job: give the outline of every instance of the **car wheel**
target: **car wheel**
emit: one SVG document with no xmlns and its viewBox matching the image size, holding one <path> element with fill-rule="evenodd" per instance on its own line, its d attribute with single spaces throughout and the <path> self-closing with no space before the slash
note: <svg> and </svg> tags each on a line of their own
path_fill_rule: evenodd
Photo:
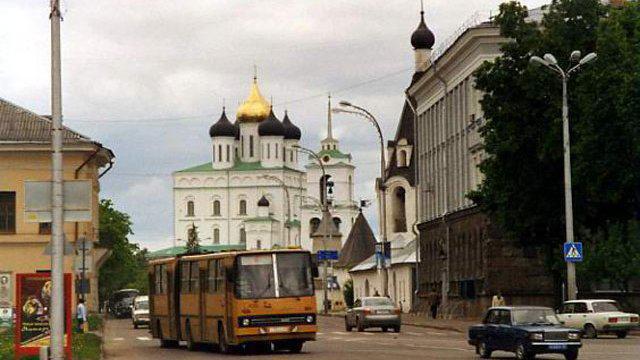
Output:
<svg viewBox="0 0 640 360">
<path fill-rule="evenodd" d="M 357 322 L 357 331 L 359 332 L 363 332 L 365 329 L 364 325 L 360 319 L 358 317 Z"/>
<path fill-rule="evenodd" d="M 574 351 L 569 351 L 564 354 L 565 359 L 568 360 L 574 360 L 578 359 L 579 351 L 577 350 L 572 350 Z"/>
<path fill-rule="evenodd" d="M 626 338 L 628 332 L 626 331 L 618 331 L 617 330 L 616 335 L 619 339 L 623 339 Z"/>
<path fill-rule="evenodd" d="M 515 355 L 516 353 L 516 359 L 521 360 L 530 360 L 534 358 L 534 355 L 529 352 L 528 351 L 525 346 L 524 343 L 521 342 L 517 344 Z"/>
<path fill-rule="evenodd" d="M 487 359 L 491 357 L 492 351 L 487 347 L 486 343 L 482 340 L 481 339 L 476 347 L 476 353 L 482 358 Z"/>
<path fill-rule="evenodd" d="M 346 332 L 351 332 L 353 327 L 349 325 L 349 323 L 346 317 L 345 318 L 345 328 Z"/>
<path fill-rule="evenodd" d="M 595 328 L 592 324 L 586 324 L 584 327 L 584 338 L 593 339 L 597 338 L 597 332 Z"/>
<path fill-rule="evenodd" d="M 303 346 L 303 341 L 294 341 L 296 342 L 292 342 L 288 347 L 289 351 L 292 353 L 297 353 L 295 354 L 301 353 Z"/>
<path fill-rule="evenodd" d="M 398 326 L 394 326 L 394 328 L 393 328 L 395 333 L 400 333 L 401 329 L 401 327 L 399 324 Z"/>
</svg>

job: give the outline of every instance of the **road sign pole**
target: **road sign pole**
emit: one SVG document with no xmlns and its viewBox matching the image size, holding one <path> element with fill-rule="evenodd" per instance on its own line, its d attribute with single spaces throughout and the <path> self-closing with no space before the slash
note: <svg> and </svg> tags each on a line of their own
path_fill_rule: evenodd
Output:
<svg viewBox="0 0 640 360">
<path fill-rule="evenodd" d="M 50 15 L 51 29 L 51 70 L 52 100 L 52 187 L 52 233 L 51 272 L 52 289 L 50 318 L 51 338 L 51 359 L 56 360 L 64 359 L 64 286 L 63 279 L 64 253 L 63 220 L 63 166 L 62 144 L 63 140 L 62 131 L 61 70 L 60 41 L 60 12 L 58 0 L 51 0 L 51 11 Z"/>
<path fill-rule="evenodd" d="M 569 123 L 567 86 L 568 76 L 563 74 L 562 80 L 563 92 L 563 103 L 562 107 L 563 123 L 563 134 L 564 166 L 564 181 L 565 203 L 565 215 L 566 237 L 566 243 L 574 243 L 572 196 L 571 164 L 570 159 L 570 140 Z M 568 300 L 575 300 L 578 292 L 576 280 L 575 262 L 567 262 L 567 296 Z"/>
</svg>

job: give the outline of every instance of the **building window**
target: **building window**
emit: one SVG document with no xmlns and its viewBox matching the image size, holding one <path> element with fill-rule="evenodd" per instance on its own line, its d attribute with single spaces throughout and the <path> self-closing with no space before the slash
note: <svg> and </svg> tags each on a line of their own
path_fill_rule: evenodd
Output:
<svg viewBox="0 0 640 360">
<path fill-rule="evenodd" d="M 240 157 L 238 155 L 238 148 L 236 147 L 234 148 L 235 154 L 235 158 L 236 158 Z"/>
<path fill-rule="evenodd" d="M 250 135 L 249 138 L 249 156 L 252 157 L 254 156 L 254 139 L 253 135 Z"/>
<path fill-rule="evenodd" d="M 47 235 L 52 233 L 52 226 L 50 222 L 46 223 L 39 223 L 39 234 L 42 235 Z"/>
<path fill-rule="evenodd" d="M 258 249 L 262 249 L 262 247 L 261 240 L 257 240 L 256 243 L 256 248 Z"/>
<path fill-rule="evenodd" d="M 293 158 L 294 153 L 291 149 L 290 152 L 290 162 L 293 162 L 294 161 Z"/>
<path fill-rule="evenodd" d="M 230 145 L 226 145 L 226 161 L 229 162 L 230 160 Z"/>
<path fill-rule="evenodd" d="M 339 217 L 334 217 L 333 220 L 333 222 L 337 230 L 340 231 L 340 226 L 342 221 L 341 220 Z"/>
<path fill-rule="evenodd" d="M 216 246 L 217 245 L 220 243 L 220 231 L 217 227 L 213 232 L 213 242 Z"/>
<path fill-rule="evenodd" d="M 397 187 L 393 193 L 393 228 L 395 233 L 402 232 L 407 232 L 406 219 L 406 193 L 404 187 Z"/>
<path fill-rule="evenodd" d="M 245 153 L 244 146 L 244 136 L 241 136 L 241 154 L 243 158 Z"/>
<path fill-rule="evenodd" d="M 310 231 L 310 236 L 314 234 L 318 229 L 321 221 L 319 218 L 312 218 L 310 221 L 310 227 L 309 225 Z"/>
<path fill-rule="evenodd" d="M 221 214 L 221 207 L 220 202 L 219 200 L 215 200 L 213 203 L 213 215 L 216 216 L 220 216 Z"/>
<path fill-rule="evenodd" d="M 216 147 L 217 146 L 213 145 L 212 150 L 212 154 L 213 156 L 212 155 L 213 162 L 216 162 Z"/>
<path fill-rule="evenodd" d="M 275 158 L 278 159 L 279 147 L 277 143 L 275 145 Z"/>
<path fill-rule="evenodd" d="M 245 228 L 240 228 L 240 244 L 246 244 L 246 232 Z"/>
<path fill-rule="evenodd" d="M 271 151 L 271 146 L 269 145 L 272 145 L 268 143 L 267 145 L 266 143 L 267 151 L 267 159 L 270 159 Z"/>
<path fill-rule="evenodd" d="M 246 200 L 242 199 L 244 200 L 240 200 L 239 205 L 239 214 L 242 215 L 247 215 L 247 204 Z"/>
<path fill-rule="evenodd" d="M 189 200 L 187 203 L 187 216 L 191 217 L 195 216 L 195 206 L 193 201 Z"/>
<path fill-rule="evenodd" d="M 222 145 L 218 145 L 218 161 L 221 162 L 222 160 Z"/>
<path fill-rule="evenodd" d="M 407 165 L 407 154 L 405 150 L 400 150 L 398 153 L 398 167 L 406 167 Z"/>
<path fill-rule="evenodd" d="M 465 280 L 459 282 L 460 293 L 459 294 L 462 299 L 475 299 L 476 297 L 475 281 L 473 280 Z"/>
<path fill-rule="evenodd" d="M 0 233 L 8 234 L 12 234 L 16 232 L 16 192 L 0 192 Z"/>
<path fill-rule="evenodd" d="M 325 199 L 327 195 L 327 185 L 329 182 L 330 177 L 331 179 L 331 175 L 326 175 L 323 177 L 321 177 L 319 183 L 321 196 L 320 201 L 321 205 L 325 203 Z"/>
</svg>

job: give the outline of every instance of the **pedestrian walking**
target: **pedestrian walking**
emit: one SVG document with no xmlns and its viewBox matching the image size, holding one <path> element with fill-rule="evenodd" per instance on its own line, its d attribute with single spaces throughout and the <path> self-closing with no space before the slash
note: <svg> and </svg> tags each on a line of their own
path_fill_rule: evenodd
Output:
<svg viewBox="0 0 640 360">
<path fill-rule="evenodd" d="M 84 299 L 79 299 L 76 311 L 76 316 L 78 323 L 78 331 L 80 332 L 84 332 L 85 327 L 84 325 L 87 321 L 87 317 L 86 308 L 84 304 Z"/>
<path fill-rule="evenodd" d="M 492 307 L 505 306 L 506 304 L 505 300 L 501 293 L 501 291 L 499 291 L 493 296 L 492 301 Z"/>
</svg>

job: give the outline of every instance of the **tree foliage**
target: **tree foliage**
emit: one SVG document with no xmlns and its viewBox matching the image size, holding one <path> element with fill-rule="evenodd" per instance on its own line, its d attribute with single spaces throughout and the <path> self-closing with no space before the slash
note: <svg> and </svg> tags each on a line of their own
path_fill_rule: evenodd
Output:
<svg viewBox="0 0 640 360">
<path fill-rule="evenodd" d="M 99 225 L 100 245 L 111 250 L 111 255 L 100 269 L 99 280 L 99 293 L 100 301 L 104 302 L 113 292 L 123 288 L 138 288 L 142 293 L 146 293 L 148 289 L 146 266 L 146 249 L 142 250 L 135 244 L 129 243 L 128 236 L 133 234 L 131 221 L 129 215 L 114 208 L 113 202 L 107 198 L 100 201 L 99 212 Z"/>
<path fill-rule="evenodd" d="M 519 239 L 525 244 L 545 247 L 557 270 L 561 264 L 560 245 L 565 241 L 561 101 L 561 83 L 556 74 L 543 67 L 537 67 L 529 63 L 531 55 L 555 54 L 562 69 L 569 67 L 569 55 L 574 50 L 599 53 L 596 61 L 585 66 L 570 79 L 569 92 L 574 209 L 576 240 L 595 241 L 611 234 L 623 234 L 610 229 L 627 228 L 640 214 L 640 119 L 637 115 L 640 108 L 640 8 L 637 3 L 631 3 L 618 10 L 604 6 L 597 0 L 554 0 L 540 25 L 529 21 L 527 8 L 516 1 L 503 4 L 495 21 L 500 27 L 502 35 L 513 40 L 503 46 L 503 56 L 490 63 L 485 63 L 476 73 L 476 87 L 485 94 L 481 102 L 486 122 L 481 131 L 487 156 L 480 168 L 486 178 L 478 190 L 469 195 L 507 236 Z M 586 247 L 596 258 L 613 241 L 603 241 L 596 247 Z"/>
</svg>

